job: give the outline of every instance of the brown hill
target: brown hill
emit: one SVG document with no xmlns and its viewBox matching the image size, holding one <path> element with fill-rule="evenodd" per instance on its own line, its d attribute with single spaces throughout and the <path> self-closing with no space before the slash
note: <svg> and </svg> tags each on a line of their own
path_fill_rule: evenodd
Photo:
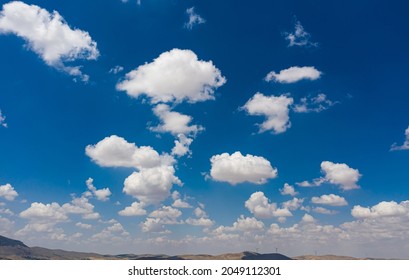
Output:
<svg viewBox="0 0 409 280">
<path fill-rule="evenodd" d="M 206 255 L 202 254 L 196 255 L 181 255 L 177 256 L 159 255 L 151 255 L 147 254 L 141 255 L 130 254 L 112 255 L 105 255 L 90 253 L 77 252 L 61 250 L 55 250 L 39 247 L 28 247 L 23 242 L 0 236 L 0 259 L 25 260 L 101 260 L 105 259 L 112 260 L 290 260 L 290 258 L 281 254 L 274 253 L 268 254 L 262 254 L 253 252 L 231 253 L 219 255 Z"/>
</svg>

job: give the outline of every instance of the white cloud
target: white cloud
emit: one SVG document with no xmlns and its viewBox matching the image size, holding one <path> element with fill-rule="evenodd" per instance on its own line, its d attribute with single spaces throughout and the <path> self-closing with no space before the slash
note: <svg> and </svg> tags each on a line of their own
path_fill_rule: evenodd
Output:
<svg viewBox="0 0 409 280">
<path fill-rule="evenodd" d="M 242 214 L 237 220 L 237 221 L 233 223 L 232 231 L 233 230 L 238 231 L 249 232 L 256 231 L 260 231 L 264 229 L 264 223 L 260 221 L 253 217 L 244 217 Z"/>
<path fill-rule="evenodd" d="M 186 28 L 190 30 L 196 25 L 200 24 L 204 24 L 206 21 L 206 20 L 196 13 L 195 14 L 194 7 L 193 7 L 186 9 L 186 12 L 189 18 L 188 22 L 184 24 L 185 28 Z"/>
<path fill-rule="evenodd" d="M 348 204 L 344 197 L 339 196 L 334 194 L 331 194 L 327 195 L 323 195 L 319 197 L 312 197 L 311 202 L 315 204 L 320 204 L 332 206 L 344 206 L 348 205 Z"/>
<path fill-rule="evenodd" d="M 134 143 L 128 143 L 124 138 L 113 135 L 103 139 L 94 145 L 88 145 L 85 150 L 87 155 L 97 164 L 104 167 L 131 167 L 140 169 L 145 168 L 150 168 L 158 166 L 162 164 L 162 157 L 152 147 L 146 146 L 137 147 Z"/>
<path fill-rule="evenodd" d="M 322 207 L 314 207 L 312 210 L 312 211 L 320 214 L 324 214 L 328 215 L 337 214 L 338 212 L 334 210 L 330 210 Z"/>
<path fill-rule="evenodd" d="M 294 30 L 293 32 L 286 32 L 284 33 L 285 37 L 285 39 L 289 41 L 288 47 L 296 46 L 317 47 L 318 43 L 310 41 L 311 35 L 307 32 L 305 31 L 303 26 L 301 25 L 300 21 L 296 21 L 295 23 Z"/>
<path fill-rule="evenodd" d="M 255 156 L 248 154 L 244 157 L 240 152 L 236 152 L 231 155 L 227 153 L 212 156 L 210 160 L 211 164 L 211 168 L 210 175 L 212 179 L 216 181 L 227 182 L 232 185 L 240 183 L 248 182 L 256 184 L 265 184 L 267 180 L 277 177 L 277 169 L 272 167 L 270 162 L 264 158 L 259 156 Z"/>
<path fill-rule="evenodd" d="M 316 187 L 321 185 L 324 183 L 328 182 L 332 184 L 338 185 L 342 190 L 349 190 L 356 189 L 360 188 L 357 183 L 362 175 L 360 174 L 358 169 L 354 169 L 350 167 L 344 163 L 335 163 L 328 161 L 323 161 L 321 164 L 321 171 L 324 175 L 324 177 L 317 178 L 313 180 L 313 182 L 304 181 L 296 184 L 301 187 Z"/>
<path fill-rule="evenodd" d="M 184 134 L 179 134 L 178 136 L 178 140 L 173 141 L 175 145 L 172 149 L 171 154 L 178 157 L 181 157 L 187 154 L 190 155 L 191 155 L 191 153 L 190 146 L 194 139 L 186 137 Z"/>
<path fill-rule="evenodd" d="M 124 69 L 122 66 L 118 65 L 115 66 L 109 70 L 109 73 L 115 74 L 119 74 L 118 73 L 123 71 Z"/>
<path fill-rule="evenodd" d="M 294 196 L 298 195 L 299 193 L 295 191 L 294 187 L 290 185 L 287 183 L 285 183 L 283 189 L 280 189 L 280 193 L 283 195 L 287 195 Z"/>
<path fill-rule="evenodd" d="M 15 222 L 10 220 L 10 219 L 3 217 L 0 216 L 0 225 L 1 223 L 0 231 L 0 235 L 10 236 L 16 232 L 13 230 L 15 223 Z"/>
<path fill-rule="evenodd" d="M 100 218 L 100 217 L 99 213 L 94 212 L 94 207 L 85 196 L 84 196 L 76 198 L 74 197 L 70 203 L 66 203 L 62 205 L 61 209 L 67 214 L 79 214 L 83 216 L 81 217 L 88 220 L 92 219 L 96 219 Z"/>
<path fill-rule="evenodd" d="M 133 172 L 130 176 L 125 179 L 124 185 L 123 192 L 136 198 L 141 202 L 148 204 L 155 204 L 160 202 L 164 200 L 170 196 L 170 190 L 174 184 L 182 185 L 181 181 L 174 175 L 175 169 L 171 166 L 160 166 L 155 168 L 143 169 L 138 172 Z"/>
<path fill-rule="evenodd" d="M 96 42 L 92 40 L 88 32 L 77 29 L 72 29 L 57 11 L 50 12 L 35 5 L 29 5 L 20 1 L 14 1 L 3 5 L 3 9 L 0 14 L 0 33 L 7 34 L 12 33 L 22 38 L 27 42 L 27 46 L 40 56 L 46 64 L 71 75 L 80 77 L 82 80 L 87 81 L 89 77 L 81 72 L 80 66 L 68 66 L 64 63 L 80 59 L 95 60 L 99 55 Z"/>
<path fill-rule="evenodd" d="M 129 237 L 130 235 L 119 222 L 114 219 L 113 219 L 109 221 L 111 225 L 106 227 L 100 232 L 96 234 L 95 234 L 91 237 L 91 241 L 97 242 L 100 247 L 101 243 L 108 244 L 117 243 L 123 244 L 127 244 L 131 241 Z"/>
<path fill-rule="evenodd" d="M 304 199 L 295 198 L 295 196 L 293 199 L 282 203 L 282 207 L 285 209 L 291 210 L 295 210 L 299 209 L 302 205 L 304 201 Z"/>
<path fill-rule="evenodd" d="M 179 198 L 180 199 L 177 199 L 173 202 L 172 206 L 178 208 L 192 208 L 192 206 L 188 203 Z"/>
<path fill-rule="evenodd" d="M 3 115 L 1 109 L 0 111 L 0 126 L 7 128 L 8 126 L 8 124 L 4 121 L 6 120 L 6 116 Z"/>
<path fill-rule="evenodd" d="M 391 217 L 407 216 L 409 213 L 409 201 L 403 201 L 399 204 L 394 201 L 387 202 L 383 201 L 371 207 L 363 207 L 359 205 L 353 207 L 351 214 L 354 217 L 358 219 L 374 218 Z"/>
<path fill-rule="evenodd" d="M 91 178 L 87 179 L 86 184 L 89 190 L 97 199 L 101 201 L 105 201 L 109 200 L 109 196 L 113 193 L 108 189 L 110 188 L 98 189 L 93 185 L 93 180 L 94 179 Z"/>
<path fill-rule="evenodd" d="M 67 211 L 64 210 L 58 203 L 54 202 L 50 204 L 46 204 L 35 202 L 34 201 L 29 208 L 25 210 L 20 213 L 20 217 L 30 219 L 38 219 L 43 220 L 49 222 L 59 222 L 68 220 Z"/>
<path fill-rule="evenodd" d="M 80 222 L 77 222 L 75 225 L 80 228 L 85 229 L 91 229 L 92 227 L 92 225 Z"/>
<path fill-rule="evenodd" d="M 162 207 L 150 213 L 148 218 L 141 224 L 142 230 L 144 232 L 150 232 L 171 233 L 165 229 L 164 225 L 169 225 L 180 224 L 184 222 L 176 220 L 182 215 L 182 212 L 179 210 L 169 206 L 162 206 Z"/>
<path fill-rule="evenodd" d="M 197 207 L 194 211 L 195 216 L 199 218 L 206 217 L 207 217 L 207 216 L 206 212 L 202 209 L 203 208 Z"/>
<path fill-rule="evenodd" d="M 405 131 L 405 139 L 403 144 L 399 146 L 397 143 L 395 143 L 391 146 L 390 150 L 392 151 L 403 150 L 409 150 L 409 126 Z M 0 124 L 1 122 L 1 111 L 0 113 Z"/>
<path fill-rule="evenodd" d="M 166 233 L 163 223 L 161 223 L 160 219 L 154 218 L 147 218 L 144 222 L 140 224 L 143 232 L 157 232 Z"/>
<path fill-rule="evenodd" d="M 179 223 L 175 220 L 182 215 L 182 212 L 179 210 L 170 206 L 162 206 L 162 207 L 154 211 L 149 214 L 149 217 L 157 218 L 161 220 L 163 224 L 174 224 Z"/>
<path fill-rule="evenodd" d="M 323 178 L 317 178 L 315 179 L 311 182 L 305 181 L 301 182 L 297 182 L 296 184 L 301 187 L 317 187 L 321 185 L 327 181 Z"/>
<path fill-rule="evenodd" d="M 300 207 L 295 207 L 294 201 L 293 203 L 288 202 L 283 204 L 283 208 L 277 209 L 277 203 L 269 203 L 268 199 L 263 192 L 254 192 L 250 197 L 245 203 L 245 206 L 255 217 L 265 219 L 275 217 L 280 217 L 280 218 L 292 216 L 291 209 L 296 209 Z M 299 203 L 299 201 L 304 201 L 296 199 L 295 203 Z"/>
<path fill-rule="evenodd" d="M 13 201 L 18 195 L 18 194 L 15 190 L 11 184 L 8 183 L 4 185 L 0 185 L 0 197 L 4 197 L 5 199 L 9 201 Z"/>
<path fill-rule="evenodd" d="M 142 216 L 147 214 L 147 211 L 143 208 L 145 204 L 137 202 L 133 202 L 131 205 L 122 210 L 118 212 L 119 215 L 124 216 Z"/>
<path fill-rule="evenodd" d="M 274 96 L 266 96 L 261 93 L 256 93 L 252 98 L 248 100 L 242 108 L 250 115 L 261 116 L 265 117 L 266 119 L 263 123 L 259 124 L 259 133 L 271 130 L 273 133 L 277 134 L 285 132 L 289 128 L 292 126 L 289 120 L 289 108 L 293 103 L 293 98 L 286 95 Z"/>
<path fill-rule="evenodd" d="M 155 127 L 150 128 L 152 131 L 161 132 L 168 132 L 175 136 L 181 134 L 186 135 L 190 135 L 195 136 L 199 132 L 203 130 L 203 127 L 196 125 L 189 125 L 192 120 L 192 116 L 185 115 L 177 112 L 171 111 L 169 106 L 165 104 L 158 104 L 153 110 L 154 114 L 161 120 L 161 124 Z"/>
<path fill-rule="evenodd" d="M 293 109 L 295 113 L 302 113 L 317 112 L 317 113 L 328 109 L 338 103 L 339 102 L 334 102 L 328 99 L 326 95 L 322 93 L 321 93 L 316 96 L 311 98 L 309 98 L 305 97 L 301 99 L 300 103 L 295 105 Z"/>
<path fill-rule="evenodd" d="M 7 214 L 5 215 L 13 216 L 14 214 L 10 209 L 6 208 L 0 208 L 0 214 Z M 0 206 L 2 206 L 1 203 Z"/>
<path fill-rule="evenodd" d="M 198 59 L 197 55 L 190 50 L 175 49 L 163 53 L 151 63 L 147 63 L 126 74 L 125 79 L 117 84 L 117 90 L 126 91 L 128 95 L 136 98 L 141 95 L 145 95 L 151 99 L 151 103 L 155 104 L 161 102 L 178 102 L 187 101 L 191 103 L 214 99 L 214 91 L 225 83 L 226 79 L 222 76 L 220 70 L 215 67 L 211 61 L 206 62 Z"/>
<path fill-rule="evenodd" d="M 315 223 L 316 221 L 314 217 L 308 214 L 304 214 L 304 216 L 303 216 L 301 221 L 305 223 Z"/>
<path fill-rule="evenodd" d="M 270 218 L 274 216 L 274 212 L 276 211 L 277 207 L 278 206 L 274 203 L 269 203 L 268 199 L 264 194 L 263 192 L 254 192 L 250 197 L 245 203 L 245 207 L 256 217 L 261 218 Z"/>
<path fill-rule="evenodd" d="M 266 82 L 273 81 L 281 83 L 293 83 L 297 82 L 301 80 L 311 80 L 311 81 L 319 79 L 322 73 L 322 72 L 318 71 L 315 67 L 307 66 L 302 67 L 294 66 L 287 69 L 282 70 L 278 73 L 277 73 L 273 71 L 269 72 L 265 78 Z"/>
<path fill-rule="evenodd" d="M 207 218 L 202 217 L 197 219 L 189 218 L 185 221 L 185 222 L 190 225 L 197 226 L 210 227 L 214 225 L 214 221 L 211 220 Z"/>
<path fill-rule="evenodd" d="M 362 175 L 360 174 L 358 169 L 350 168 L 347 164 L 341 163 L 335 163 L 328 161 L 323 161 L 321 164 L 321 170 L 325 175 L 325 179 L 329 182 L 333 184 L 339 185 L 342 190 L 347 190 L 358 189 L 359 187 L 357 183 L 359 179 Z"/>
</svg>

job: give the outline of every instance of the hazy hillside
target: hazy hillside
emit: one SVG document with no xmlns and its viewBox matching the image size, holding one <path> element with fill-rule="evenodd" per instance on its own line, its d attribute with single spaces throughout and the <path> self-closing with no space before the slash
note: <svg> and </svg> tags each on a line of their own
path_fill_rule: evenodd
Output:
<svg viewBox="0 0 409 280">
<path fill-rule="evenodd" d="M 111 260 L 289 260 L 293 259 L 300 260 L 349 260 L 360 259 L 346 256 L 336 256 L 332 255 L 316 256 L 311 255 L 303 256 L 299 256 L 294 258 L 290 258 L 284 255 L 276 253 L 262 254 L 253 252 L 230 253 L 218 255 L 196 254 L 176 255 L 178 256 L 161 255 L 143 254 L 139 255 L 133 254 L 105 255 L 90 253 L 67 251 L 56 249 L 50 249 L 39 247 L 29 247 L 19 240 L 14 240 L 0 235 L 0 259 L 8 260 L 104 260 L 102 259 Z"/>
</svg>

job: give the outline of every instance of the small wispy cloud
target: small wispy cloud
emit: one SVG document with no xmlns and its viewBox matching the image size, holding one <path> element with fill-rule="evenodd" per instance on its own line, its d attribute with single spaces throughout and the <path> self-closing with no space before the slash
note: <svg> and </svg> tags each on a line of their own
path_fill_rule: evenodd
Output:
<svg viewBox="0 0 409 280">
<path fill-rule="evenodd" d="M 334 101 L 329 100 L 325 94 L 321 93 L 320 92 L 317 96 L 311 97 L 307 97 L 301 98 L 300 103 L 296 104 L 293 108 L 293 111 L 297 113 L 304 113 L 315 112 L 319 113 L 320 112 L 328 109 L 338 103 L 340 102 Z"/>
<path fill-rule="evenodd" d="M 2 126 L 6 128 L 8 127 L 7 123 L 5 122 L 6 118 L 2 113 L 1 109 L 0 111 L 0 126 Z"/>
<path fill-rule="evenodd" d="M 109 72 L 110 73 L 114 74 L 118 74 L 118 73 L 123 71 L 124 69 L 122 66 L 118 65 L 116 65 L 116 66 L 110 69 Z"/>
<path fill-rule="evenodd" d="M 313 47 L 317 47 L 319 43 L 315 42 L 312 42 L 310 33 L 306 32 L 304 28 L 300 22 L 300 21 L 296 20 L 294 27 L 294 31 L 292 32 L 284 32 L 283 35 L 284 35 L 286 40 L 289 41 L 288 47 L 298 46 Z"/>
<path fill-rule="evenodd" d="M 194 7 L 193 7 L 186 9 L 186 12 L 188 16 L 189 17 L 188 22 L 185 23 L 184 27 L 190 30 L 196 25 L 201 24 L 203 24 L 207 21 L 195 12 Z"/>
<path fill-rule="evenodd" d="M 405 150 L 409 150 L 409 126 L 405 131 L 405 139 L 403 144 L 401 145 L 397 145 L 397 143 L 395 143 L 391 146 L 390 151 Z M 1 117 L 0 119 L 1 122 Z M 1 116 L 1 113 L 0 115 Z"/>
<path fill-rule="evenodd" d="M 310 81 L 316 80 L 320 78 L 323 72 L 317 70 L 314 66 L 306 66 L 300 67 L 298 66 L 294 66 L 287 69 L 284 69 L 277 73 L 274 71 L 269 72 L 264 79 L 264 80 L 268 82 L 272 81 L 280 83 L 294 83 L 303 80 L 312 80 Z"/>
</svg>

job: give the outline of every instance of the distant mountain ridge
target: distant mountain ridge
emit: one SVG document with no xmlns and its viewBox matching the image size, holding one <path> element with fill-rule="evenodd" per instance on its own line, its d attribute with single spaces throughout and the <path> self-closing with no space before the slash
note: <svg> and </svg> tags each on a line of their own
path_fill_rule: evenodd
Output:
<svg viewBox="0 0 409 280">
<path fill-rule="evenodd" d="M 92 253 L 77 252 L 61 250 L 56 250 L 39 247 L 29 247 L 22 242 L 18 240 L 11 239 L 0 235 L 0 260 L 289 260 L 293 259 L 278 253 L 273 253 L 263 254 L 255 252 L 228 253 L 219 255 L 193 254 L 178 255 L 174 256 L 154 254 L 143 254 L 139 255 L 133 254 L 107 255 Z M 357 259 L 357 258 L 327 255 L 328 256 L 301 256 L 293 258 L 298 260 L 313 259 Z"/>
<path fill-rule="evenodd" d="M 0 246 L 18 247 L 24 247 L 29 248 L 23 242 L 16 240 L 5 237 L 0 235 Z"/>
</svg>

